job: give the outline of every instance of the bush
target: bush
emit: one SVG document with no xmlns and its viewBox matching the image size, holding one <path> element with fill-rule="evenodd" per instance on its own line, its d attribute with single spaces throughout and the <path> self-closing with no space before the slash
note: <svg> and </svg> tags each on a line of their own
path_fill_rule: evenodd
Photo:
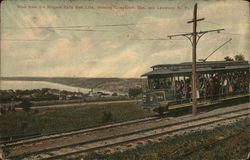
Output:
<svg viewBox="0 0 250 160">
<path fill-rule="evenodd" d="M 113 116 L 111 112 L 109 111 L 105 111 L 103 112 L 102 121 L 104 123 L 111 122 L 113 120 Z"/>
<path fill-rule="evenodd" d="M 241 54 L 237 55 L 235 55 L 235 61 L 245 61 L 245 57 Z"/>
<path fill-rule="evenodd" d="M 16 112 L 16 108 L 14 106 L 12 109 L 12 112 Z"/>
<path fill-rule="evenodd" d="M 8 108 L 8 111 L 12 111 L 12 107 L 10 105 Z"/>
<path fill-rule="evenodd" d="M 25 99 L 26 100 L 22 100 L 21 107 L 22 105 L 23 111 L 27 112 L 30 111 L 31 104 L 30 101 Z"/>
<path fill-rule="evenodd" d="M 129 96 L 131 97 L 135 97 L 142 93 L 142 89 L 140 88 L 130 88 L 128 92 L 129 92 Z"/>
<path fill-rule="evenodd" d="M 23 130 L 27 128 L 28 127 L 28 123 L 24 122 L 22 122 L 21 125 L 21 129 Z"/>
<path fill-rule="evenodd" d="M 3 108 L 0 108 L 0 112 L 3 116 L 6 112 L 7 111 Z"/>
<path fill-rule="evenodd" d="M 39 113 L 39 109 L 35 109 L 34 112 L 35 114 Z"/>
</svg>

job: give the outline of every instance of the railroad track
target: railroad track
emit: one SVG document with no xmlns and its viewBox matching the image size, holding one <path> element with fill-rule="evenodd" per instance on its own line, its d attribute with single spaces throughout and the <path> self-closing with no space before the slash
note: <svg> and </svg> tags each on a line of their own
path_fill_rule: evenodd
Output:
<svg viewBox="0 0 250 160">
<path fill-rule="evenodd" d="M 56 132 L 47 134 L 43 134 L 39 133 L 37 134 L 24 136 L 20 138 L 17 138 L 12 140 L 12 137 L 6 138 L 4 139 L 9 139 L 1 142 L 0 143 L 0 147 L 4 145 L 7 146 L 11 146 L 27 144 L 41 141 L 51 139 L 70 136 L 80 134 L 96 131 L 101 130 L 114 128 L 118 126 L 122 126 L 135 124 L 143 122 L 145 122 L 158 119 L 157 115 L 154 116 L 135 120 L 134 120 L 123 122 L 121 122 L 110 124 L 103 126 L 99 126 L 86 129 L 87 128 L 81 128 L 73 130 L 61 132 Z M 234 101 L 238 98 L 245 100 L 244 98 L 248 97 L 249 99 L 249 95 L 244 95 L 239 97 L 239 96 L 228 98 L 226 100 L 226 104 L 224 99 L 224 102 L 208 104 L 210 103 L 200 104 L 199 109 L 199 111 L 207 111 L 218 108 L 223 107 L 225 106 L 223 105 L 234 105 L 239 103 L 238 101 Z M 181 104 L 170 106 L 170 110 L 171 110 L 170 114 L 164 115 L 167 116 L 178 116 L 183 115 L 183 113 L 187 114 L 191 111 L 190 109 L 191 105 L 187 103 L 188 104 Z"/>
<path fill-rule="evenodd" d="M 211 125 L 236 120 L 240 118 L 244 118 L 249 117 L 250 111 L 248 105 L 243 106 L 236 108 L 232 107 L 232 109 L 225 112 L 222 110 L 218 113 L 214 114 L 210 113 L 193 119 L 192 117 L 185 117 L 181 119 L 177 122 L 169 123 L 167 118 L 159 120 L 154 120 L 155 126 L 153 125 L 150 127 L 136 130 L 136 126 L 134 126 L 134 130 L 131 132 L 115 134 L 104 137 L 101 137 L 72 144 L 68 145 L 63 145 L 46 149 L 11 155 L 6 158 L 13 159 L 60 159 L 64 158 L 68 159 L 80 154 L 105 148 L 108 148 L 138 141 L 145 140 L 161 136 L 186 132 L 189 130 L 193 130 L 201 128 L 205 128 Z M 13 144 L 6 147 L 12 148 L 25 147 L 25 144 L 20 144 L 18 147 Z M 140 122 L 144 125 L 146 123 Z M 157 124 L 161 124 L 157 126 Z"/>
<path fill-rule="evenodd" d="M 0 148 L 1 146 L 10 147 L 15 147 L 21 145 L 27 144 L 34 143 L 42 141 L 54 139 L 58 138 L 71 136 L 80 134 L 84 134 L 95 131 L 100 131 L 102 130 L 114 128 L 120 126 L 118 127 L 129 125 L 133 125 L 139 123 L 155 120 L 160 118 L 155 116 L 154 116 L 152 117 L 151 117 L 140 119 L 123 122 L 111 124 L 103 126 L 90 128 L 86 129 L 81 129 L 69 131 L 56 133 L 52 133 L 47 135 L 41 135 L 29 137 L 27 137 L 19 139 L 13 141 L 0 143 Z"/>
</svg>

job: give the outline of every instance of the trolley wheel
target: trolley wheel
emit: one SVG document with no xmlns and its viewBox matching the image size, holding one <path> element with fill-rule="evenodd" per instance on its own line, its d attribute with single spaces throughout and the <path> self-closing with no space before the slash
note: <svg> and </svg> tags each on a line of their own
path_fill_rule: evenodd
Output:
<svg viewBox="0 0 250 160">
<path fill-rule="evenodd" d="M 162 116 L 163 118 L 164 112 L 164 107 L 160 107 L 158 108 L 158 112 L 161 118 Z"/>
</svg>

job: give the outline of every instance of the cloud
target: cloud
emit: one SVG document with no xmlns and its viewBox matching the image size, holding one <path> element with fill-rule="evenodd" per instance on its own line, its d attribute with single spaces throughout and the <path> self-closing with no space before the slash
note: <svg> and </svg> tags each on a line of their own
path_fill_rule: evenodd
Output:
<svg viewBox="0 0 250 160">
<path fill-rule="evenodd" d="M 43 64 L 45 60 L 43 59 L 34 58 L 30 59 L 27 59 L 20 61 L 20 65 L 30 66 L 35 65 L 39 65 Z"/>
<path fill-rule="evenodd" d="M 226 32 L 229 32 L 235 34 L 246 34 L 247 30 L 249 34 L 249 11 L 250 13 L 249 7 L 242 7 L 248 5 L 248 2 L 244 1 L 231 1 L 227 2 L 223 1 L 216 1 L 218 2 L 210 3 L 201 3 L 201 7 L 199 8 L 198 9 L 198 15 L 205 18 L 205 21 L 202 21 L 198 24 L 203 26 L 207 25 L 207 26 L 216 28 L 221 27 L 226 29 L 225 33 Z"/>
<path fill-rule="evenodd" d="M 9 41 L 2 40 L 1 43 L 1 50 L 4 51 L 5 51 L 11 48 L 12 45 L 13 47 L 13 43 Z"/>
<path fill-rule="evenodd" d="M 161 60 L 163 59 L 165 63 L 179 63 L 185 61 L 190 60 L 191 56 L 191 49 L 189 48 L 178 48 L 180 49 L 175 49 L 163 51 L 156 52 L 150 55 L 150 57 L 158 59 L 159 61 L 163 61 Z"/>
<path fill-rule="evenodd" d="M 106 64 L 110 63 L 114 64 L 115 63 L 125 62 L 130 63 L 135 62 L 138 58 L 138 53 L 133 50 L 133 48 L 126 48 L 126 49 L 122 51 L 119 53 L 118 53 L 114 56 L 110 56 L 103 59 L 102 62 Z"/>
<path fill-rule="evenodd" d="M 69 39 L 65 38 L 61 38 L 56 40 L 55 40 L 51 42 L 49 46 L 47 48 L 46 53 L 47 57 L 45 58 L 70 58 L 68 57 L 73 56 L 76 54 L 78 54 L 86 52 L 92 49 L 93 47 L 93 45 L 90 39 L 86 38 L 79 41 L 70 41 Z"/>
<path fill-rule="evenodd" d="M 149 70 L 149 67 L 148 69 L 146 64 L 140 64 L 142 65 L 137 65 L 130 68 L 130 70 L 129 70 L 123 74 L 121 75 L 120 76 L 120 77 L 124 78 L 133 77 L 131 78 L 141 76 L 142 74 Z"/>
<path fill-rule="evenodd" d="M 115 49 L 121 46 L 122 45 L 116 42 L 113 42 L 109 40 L 110 41 L 106 41 L 101 44 L 103 47 L 107 47 L 110 48 Z"/>
<path fill-rule="evenodd" d="M 26 25 L 24 26 L 31 27 L 45 27 L 49 26 L 59 18 L 54 14 L 53 16 L 52 14 L 48 16 L 38 15 L 28 15 L 22 16 L 22 22 Z"/>
<path fill-rule="evenodd" d="M 187 14 L 187 12 L 189 13 L 190 11 L 184 11 L 182 15 L 177 18 L 175 17 L 168 17 L 164 18 L 160 17 L 150 16 L 143 17 L 142 19 L 138 21 L 137 25 L 133 28 L 134 30 L 129 33 L 130 38 L 141 38 L 139 39 L 148 38 L 166 38 L 168 34 L 172 34 L 178 32 L 186 32 L 191 27 L 182 21 L 185 20 L 186 20 L 191 17 L 189 16 L 192 14 Z"/>
<path fill-rule="evenodd" d="M 61 38 L 56 40 L 55 40 L 48 44 L 46 44 L 46 48 L 41 47 L 37 47 L 29 48 L 29 47 L 22 49 L 26 52 L 20 52 L 19 45 L 17 48 L 10 50 L 4 52 L 2 60 L 11 61 L 15 60 L 15 66 L 8 65 L 8 70 L 16 70 L 16 68 L 27 68 L 26 74 L 28 71 L 30 75 L 31 70 L 37 70 L 32 73 L 36 73 L 39 75 L 43 75 L 39 73 L 60 74 L 58 76 L 63 72 L 55 68 L 57 68 L 65 65 L 64 71 L 68 66 L 70 69 L 72 63 L 76 60 L 81 61 L 87 65 L 91 60 L 93 63 L 93 56 L 87 53 L 94 47 L 91 40 L 87 38 L 83 38 L 82 40 L 74 42 L 66 38 Z M 72 74 L 69 72 L 77 72 L 72 70 L 71 70 L 67 73 Z M 53 70 L 58 70 L 58 73 L 57 73 Z M 45 70 L 44 71 L 39 70 Z"/>
<path fill-rule="evenodd" d="M 1 43 L 2 51 L 2 59 L 7 61 L 3 63 L 3 71 L 4 75 L 63 76 L 108 77 L 138 77 L 146 71 L 150 70 L 150 66 L 163 63 L 175 63 L 191 61 L 192 49 L 189 41 L 183 37 L 177 37 L 170 40 L 158 41 L 140 41 L 135 39 L 148 39 L 167 38 L 167 35 L 192 32 L 192 24 L 186 24 L 188 20 L 192 19 L 193 7 L 192 3 L 173 2 L 173 5 L 180 5 L 191 9 L 169 10 L 157 10 L 143 11 L 135 10 L 131 11 L 127 10 L 115 10 L 111 12 L 100 10 L 93 12 L 77 12 L 61 10 L 30 10 L 28 15 L 23 9 L 18 19 L 14 16 L 20 12 L 11 12 L 6 15 L 12 17 L 5 18 L 11 22 L 9 24 L 18 27 L 74 26 L 79 25 L 87 25 L 92 26 L 104 24 L 127 24 L 134 23 L 137 25 L 98 28 L 100 27 L 92 27 L 91 29 L 101 29 L 110 31 L 112 32 L 89 32 L 62 30 L 52 30 L 38 28 L 17 30 L 4 30 L 1 38 L 16 39 L 36 39 L 44 41 L 30 42 L 14 42 L 6 41 Z M 226 28 L 225 32 L 220 34 L 214 33 L 208 33 L 201 38 L 197 47 L 197 59 L 206 57 L 221 44 L 230 38 L 234 38 L 231 42 L 216 52 L 209 60 L 221 60 L 228 55 L 233 57 L 236 53 L 248 54 L 249 48 L 249 7 L 243 7 L 244 4 L 232 1 L 213 1 L 213 3 L 206 1 L 198 1 L 198 17 L 206 19 L 198 23 L 198 30 L 207 30 L 221 28 Z M 140 3 L 135 0 L 135 5 L 139 5 Z M 105 15 L 100 19 L 98 15 Z"/>
</svg>

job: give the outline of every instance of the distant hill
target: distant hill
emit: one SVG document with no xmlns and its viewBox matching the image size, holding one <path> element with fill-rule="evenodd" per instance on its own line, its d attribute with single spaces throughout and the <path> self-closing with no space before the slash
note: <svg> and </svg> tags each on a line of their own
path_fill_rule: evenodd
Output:
<svg viewBox="0 0 250 160">
<path fill-rule="evenodd" d="M 62 84 L 75 87 L 88 88 L 98 89 L 115 92 L 128 92 L 129 87 L 130 88 L 134 88 L 141 87 L 142 83 L 144 84 L 145 83 L 145 79 L 135 78 L 86 78 L 64 77 L 1 77 L 1 80 L 12 80 L 31 81 L 44 81 Z"/>
</svg>

